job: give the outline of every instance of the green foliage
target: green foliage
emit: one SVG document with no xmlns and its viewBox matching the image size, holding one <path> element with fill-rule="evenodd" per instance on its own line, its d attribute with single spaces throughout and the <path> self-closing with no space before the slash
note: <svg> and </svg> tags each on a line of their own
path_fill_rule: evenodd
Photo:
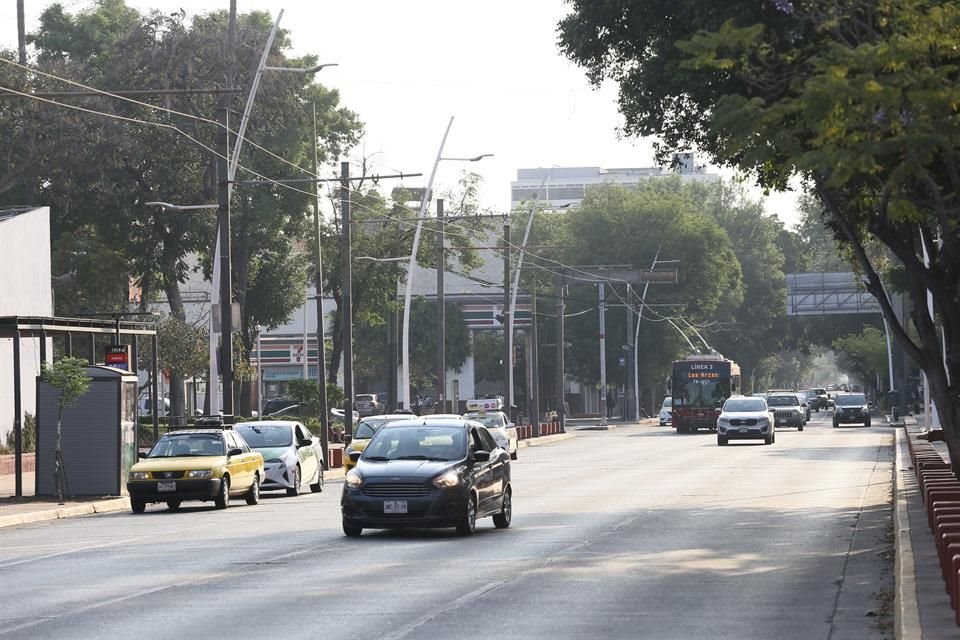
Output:
<svg viewBox="0 0 960 640">
<path fill-rule="evenodd" d="M 474 374 L 476 382 L 502 382 L 504 377 L 503 352 L 503 331 L 478 331 L 473 333 Z"/>
<path fill-rule="evenodd" d="M 864 326 L 860 334 L 849 334 L 834 340 L 833 347 L 838 356 L 838 364 L 842 370 L 849 372 L 853 378 L 872 386 L 874 380 L 879 376 L 886 380 L 888 368 L 887 363 L 886 337 L 880 329 L 870 326 Z"/>
<path fill-rule="evenodd" d="M 298 378 L 287 381 L 288 395 L 300 405 L 302 415 L 317 415 L 319 411 L 320 387 L 316 380 Z"/>
<path fill-rule="evenodd" d="M 26 411 L 23 425 L 21 429 L 21 452 L 33 452 L 36 448 L 36 417 L 32 414 Z M 15 431 L 12 430 L 6 434 L 5 444 L 0 445 L 0 454 L 7 454 L 14 453 L 16 448 L 16 444 L 15 440 L 16 436 Z"/>
<path fill-rule="evenodd" d="M 87 361 L 83 359 L 68 357 L 63 357 L 55 361 L 52 365 L 45 363 L 41 363 L 41 380 L 58 391 L 58 405 L 61 410 L 71 406 L 89 390 L 90 378 L 86 373 Z"/>
</svg>

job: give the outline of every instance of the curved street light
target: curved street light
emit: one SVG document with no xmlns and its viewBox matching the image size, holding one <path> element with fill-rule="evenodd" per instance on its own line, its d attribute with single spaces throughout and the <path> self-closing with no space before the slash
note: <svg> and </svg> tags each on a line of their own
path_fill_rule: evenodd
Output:
<svg viewBox="0 0 960 640">
<path fill-rule="evenodd" d="M 410 313 L 412 293 L 413 270 L 416 263 L 416 257 L 419 245 L 423 222 L 428 205 L 432 198 L 432 186 L 439 163 L 443 160 L 456 160 L 474 162 L 493 154 L 484 154 L 463 158 L 442 157 L 442 152 L 455 116 L 451 116 L 445 131 L 424 193 L 421 201 L 407 273 L 404 301 L 402 333 L 402 373 L 400 382 L 401 388 L 400 398 L 403 403 L 403 407 L 409 409 L 410 405 L 410 362 L 409 343 Z"/>
<path fill-rule="evenodd" d="M 144 202 L 144 205 L 149 206 L 157 206 L 163 209 L 169 209 L 175 211 L 204 210 L 202 209 L 219 209 L 219 204 L 189 205 L 177 205 L 169 203 L 157 201 Z"/>
</svg>

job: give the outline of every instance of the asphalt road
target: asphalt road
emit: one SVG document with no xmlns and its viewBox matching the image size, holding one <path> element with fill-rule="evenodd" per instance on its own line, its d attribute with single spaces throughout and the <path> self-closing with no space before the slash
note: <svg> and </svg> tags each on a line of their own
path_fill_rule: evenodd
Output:
<svg viewBox="0 0 960 640">
<path fill-rule="evenodd" d="M 486 518 L 475 536 L 463 539 L 451 531 L 365 532 L 359 540 L 344 537 L 339 526 L 339 483 L 328 483 L 324 493 L 291 498 L 270 493 L 254 508 L 236 499 L 226 512 L 189 503 L 177 514 L 152 505 L 144 516 L 118 513 L 7 528 L 0 532 L 0 638 L 372 638 L 395 639 L 496 637 L 500 638 L 867 639 L 892 637 L 880 606 L 893 587 L 889 549 L 892 431 L 884 426 L 834 428 L 817 416 L 804 432 L 781 430 L 773 446 L 741 442 L 720 448 L 713 434 L 676 435 L 670 428 L 634 427 L 588 433 L 548 446 L 522 449 L 514 468 L 514 521 L 510 530 L 496 530 Z"/>
</svg>

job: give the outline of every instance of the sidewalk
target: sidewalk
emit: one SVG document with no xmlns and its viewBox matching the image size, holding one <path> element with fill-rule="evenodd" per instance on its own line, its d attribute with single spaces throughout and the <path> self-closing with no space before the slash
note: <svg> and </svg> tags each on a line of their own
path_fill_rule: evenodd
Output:
<svg viewBox="0 0 960 640">
<path fill-rule="evenodd" d="M 904 640 L 938 639 L 960 637 L 960 628 L 956 623 L 942 575 L 933 534 L 928 527 L 926 513 L 907 443 L 908 438 L 917 436 L 922 431 L 913 415 L 903 419 L 904 426 L 896 429 L 896 448 L 894 524 L 896 543 L 895 580 L 896 638 Z M 944 442 L 932 443 L 945 461 L 949 459 Z"/>
</svg>

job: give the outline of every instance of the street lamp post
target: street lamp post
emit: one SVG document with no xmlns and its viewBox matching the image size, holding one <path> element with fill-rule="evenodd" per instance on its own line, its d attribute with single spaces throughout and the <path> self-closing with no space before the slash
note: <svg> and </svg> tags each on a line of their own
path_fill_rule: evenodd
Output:
<svg viewBox="0 0 960 640">
<path fill-rule="evenodd" d="M 405 409 L 410 409 L 410 356 L 409 347 L 410 313 L 412 295 L 413 273 L 425 214 L 432 196 L 432 186 L 440 161 L 445 160 L 475 162 L 493 154 L 483 154 L 471 157 L 443 157 L 442 154 L 454 117 L 451 116 L 445 131 L 424 193 L 421 200 L 411 253 L 409 260 L 405 290 L 402 329 L 402 373 L 400 382 L 401 388 L 401 400 Z"/>
</svg>

